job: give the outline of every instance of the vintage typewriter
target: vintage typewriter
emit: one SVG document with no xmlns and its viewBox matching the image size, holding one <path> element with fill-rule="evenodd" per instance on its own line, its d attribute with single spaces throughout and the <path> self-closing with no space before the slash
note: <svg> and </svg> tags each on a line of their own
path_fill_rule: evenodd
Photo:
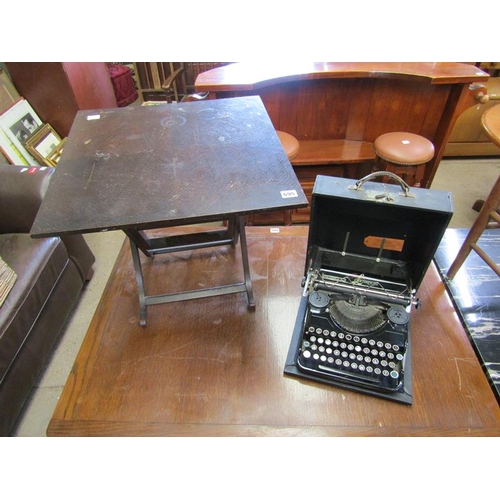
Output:
<svg viewBox="0 0 500 500">
<path fill-rule="evenodd" d="M 421 307 L 416 293 L 452 214 L 450 193 L 408 187 L 401 179 L 386 172 L 378 172 L 357 182 L 347 179 L 318 176 L 313 193 L 305 273 L 302 282 L 303 292 L 285 368 L 285 373 L 408 404 L 412 404 L 411 321 L 412 309 Z M 386 184 L 368 181 L 381 176 L 392 178 L 397 184 Z"/>
</svg>

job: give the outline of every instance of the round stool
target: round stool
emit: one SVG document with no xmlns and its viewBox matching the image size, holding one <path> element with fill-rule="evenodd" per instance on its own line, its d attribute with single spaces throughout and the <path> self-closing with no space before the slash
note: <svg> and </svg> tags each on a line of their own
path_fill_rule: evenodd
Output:
<svg viewBox="0 0 500 500">
<path fill-rule="evenodd" d="M 285 152 L 287 156 L 290 161 L 298 155 L 300 147 L 298 140 L 292 135 L 282 131 L 276 131 L 279 139 Z"/>
<path fill-rule="evenodd" d="M 374 141 L 374 151 L 376 155 L 375 166 L 375 170 L 389 171 L 401 177 L 408 185 L 418 187 L 424 175 L 426 163 L 434 157 L 435 149 L 431 141 L 419 135 L 405 132 L 392 132 L 381 135 Z"/>
</svg>

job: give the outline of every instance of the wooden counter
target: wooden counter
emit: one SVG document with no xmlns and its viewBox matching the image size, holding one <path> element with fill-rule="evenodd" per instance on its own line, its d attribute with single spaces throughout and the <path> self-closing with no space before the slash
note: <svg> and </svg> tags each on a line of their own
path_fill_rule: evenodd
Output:
<svg viewBox="0 0 500 500">
<path fill-rule="evenodd" d="M 386 132 L 405 131 L 422 135 L 434 143 L 436 150 L 435 158 L 428 163 L 421 186 L 430 187 L 455 122 L 461 113 L 476 102 L 475 96 L 486 89 L 479 83 L 488 81 L 489 75 L 472 65 L 460 63 L 351 63 L 315 62 L 290 65 L 238 63 L 210 70 L 199 75 L 195 84 L 197 92 L 210 91 L 216 99 L 247 95 L 260 95 L 275 128 L 294 135 L 301 143 L 301 152 L 292 162 L 306 195 L 310 194 L 316 175 L 320 174 L 358 178 L 369 172 L 374 158 L 371 145 L 378 136 Z M 288 222 L 307 222 L 309 215 L 302 210 L 288 216 Z"/>
</svg>

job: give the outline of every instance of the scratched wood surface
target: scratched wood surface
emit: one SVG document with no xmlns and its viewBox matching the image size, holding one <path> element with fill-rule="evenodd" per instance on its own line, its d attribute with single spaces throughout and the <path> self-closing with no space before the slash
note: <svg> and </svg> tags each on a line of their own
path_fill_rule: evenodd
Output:
<svg viewBox="0 0 500 500">
<path fill-rule="evenodd" d="M 248 310 L 245 295 L 241 294 L 154 306 L 149 309 L 147 328 L 138 325 L 138 301 L 129 248 L 124 245 L 48 428 L 50 436 L 89 435 L 254 436 L 381 436 L 500 435 L 500 409 L 434 266 L 429 269 L 418 294 L 423 303 L 422 309 L 412 312 L 414 404 L 410 407 L 353 392 L 282 375 L 300 297 L 308 230 L 305 226 L 280 228 L 279 234 L 263 227 L 252 227 L 247 230 L 251 271 L 257 304 L 254 312 Z M 222 247 L 215 250 L 163 255 L 144 262 L 146 283 L 151 293 L 164 292 L 232 281 L 241 268 L 239 251 Z"/>
<path fill-rule="evenodd" d="M 113 229 L 160 227 L 211 220 L 220 220 L 224 217 L 307 205 L 307 200 L 280 143 L 267 113 L 259 96 L 223 100 L 87 111 L 78 112 L 56 172 L 53 177 L 32 230 L 34 236 L 97 231 Z"/>
</svg>

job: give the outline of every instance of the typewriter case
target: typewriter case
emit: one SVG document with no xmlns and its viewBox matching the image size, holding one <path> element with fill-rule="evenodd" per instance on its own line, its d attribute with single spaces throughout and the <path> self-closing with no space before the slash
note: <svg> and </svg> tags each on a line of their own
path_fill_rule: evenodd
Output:
<svg viewBox="0 0 500 500">
<path fill-rule="evenodd" d="M 450 193 L 428 189 L 411 188 L 398 177 L 388 172 L 375 172 L 358 181 L 342 178 L 317 176 L 312 196 L 311 213 L 302 295 L 284 372 L 291 375 L 407 404 L 412 404 L 412 378 L 410 314 L 420 306 L 416 294 L 453 213 Z M 372 181 L 383 176 L 392 178 L 395 183 L 389 184 Z"/>
</svg>

